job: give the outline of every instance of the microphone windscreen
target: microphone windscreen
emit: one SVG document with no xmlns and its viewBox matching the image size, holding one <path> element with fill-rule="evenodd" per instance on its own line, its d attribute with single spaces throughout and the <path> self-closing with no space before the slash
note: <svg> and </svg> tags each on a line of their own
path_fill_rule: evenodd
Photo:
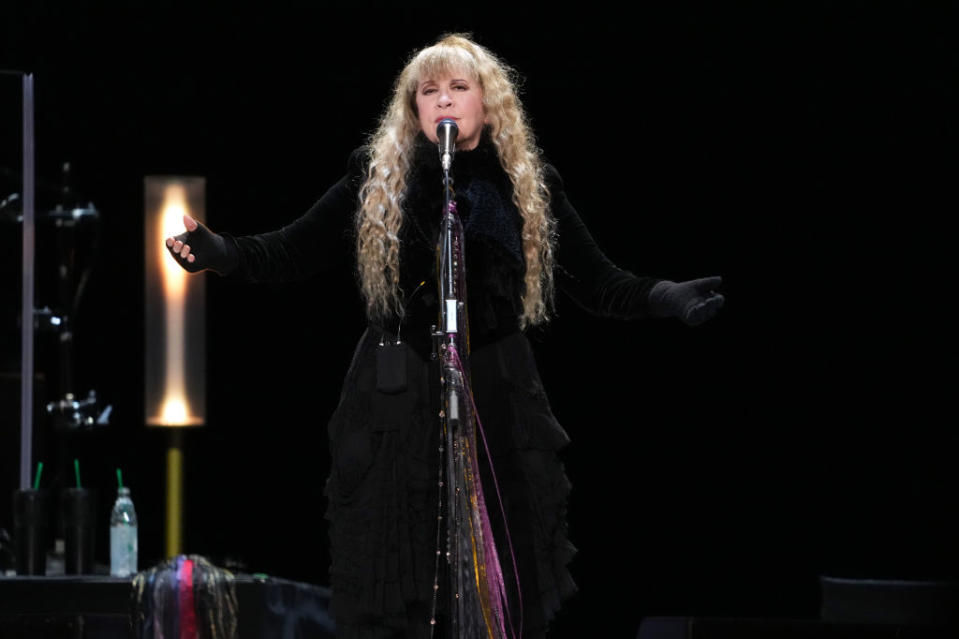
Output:
<svg viewBox="0 0 959 639">
<path fill-rule="evenodd" d="M 448 134 L 450 142 L 455 141 L 458 133 L 458 128 L 455 121 L 450 118 L 445 118 L 439 122 L 437 129 L 437 137 L 442 140 Z"/>
</svg>

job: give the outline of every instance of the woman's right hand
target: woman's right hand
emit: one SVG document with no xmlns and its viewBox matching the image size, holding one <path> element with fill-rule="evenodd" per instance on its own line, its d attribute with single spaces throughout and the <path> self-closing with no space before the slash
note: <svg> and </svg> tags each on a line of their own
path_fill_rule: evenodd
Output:
<svg viewBox="0 0 959 639">
<path fill-rule="evenodd" d="M 202 224 L 188 215 L 184 215 L 183 220 L 186 232 L 166 239 L 166 245 L 172 257 L 188 272 L 194 273 L 206 270 L 211 270 L 221 275 L 228 275 L 237 265 L 237 255 L 225 238 L 212 232 Z"/>
</svg>

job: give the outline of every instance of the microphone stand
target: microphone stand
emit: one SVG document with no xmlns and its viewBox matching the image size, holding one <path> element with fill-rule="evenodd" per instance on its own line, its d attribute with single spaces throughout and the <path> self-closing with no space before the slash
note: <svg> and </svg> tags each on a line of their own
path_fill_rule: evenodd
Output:
<svg viewBox="0 0 959 639">
<path fill-rule="evenodd" d="M 507 638 L 505 586 L 483 493 L 476 448 L 476 421 L 468 369 L 463 359 L 469 355 L 469 337 L 465 269 L 465 240 L 463 227 L 458 215 L 448 165 L 443 167 L 444 205 L 438 245 L 439 331 L 434 324 L 431 331 L 434 342 L 434 358 L 439 356 L 442 404 L 441 419 L 440 507 L 437 536 L 437 580 L 434 584 L 434 594 L 438 589 L 439 545 L 444 517 L 444 495 L 445 491 L 446 557 L 450 572 L 449 589 L 449 637 L 461 638 L 488 637 L 499 639 Z M 436 595 L 434 595 L 431 637 L 435 626 Z"/>
<path fill-rule="evenodd" d="M 465 293 L 459 285 L 458 270 L 464 265 L 462 251 L 462 227 L 456 213 L 456 208 L 448 162 L 443 162 L 444 205 L 438 244 L 439 331 L 433 325 L 434 355 L 440 358 L 440 381 L 442 387 L 440 489 L 440 511 L 437 524 L 440 529 L 443 521 L 443 499 L 446 492 L 446 559 L 450 571 L 448 624 L 449 637 L 460 637 L 461 621 L 465 615 L 466 598 L 459 595 L 467 585 L 462 567 L 463 554 L 456 531 L 462 523 L 460 497 L 461 491 L 457 489 L 457 458 L 459 454 L 463 423 L 462 398 L 466 377 L 457 366 L 457 355 L 463 342 L 460 327 L 466 328 L 465 303 L 458 298 Z M 431 638 L 435 628 L 435 596 Z M 438 543 L 442 533 L 438 530 Z"/>
</svg>

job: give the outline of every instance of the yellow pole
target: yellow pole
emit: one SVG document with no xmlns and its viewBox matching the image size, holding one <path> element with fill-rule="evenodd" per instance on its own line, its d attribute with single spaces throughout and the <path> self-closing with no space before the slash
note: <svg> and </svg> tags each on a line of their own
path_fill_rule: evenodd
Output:
<svg viewBox="0 0 959 639">
<path fill-rule="evenodd" d="M 182 519 L 183 505 L 183 441 L 182 428 L 170 428 L 170 443 L 167 453 L 166 539 L 166 557 L 171 558 L 182 554 L 182 539 L 183 523 Z"/>
</svg>

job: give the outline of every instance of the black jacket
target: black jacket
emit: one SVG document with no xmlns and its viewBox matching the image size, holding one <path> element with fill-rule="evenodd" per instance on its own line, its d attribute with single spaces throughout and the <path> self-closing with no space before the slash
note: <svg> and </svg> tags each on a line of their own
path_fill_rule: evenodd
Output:
<svg viewBox="0 0 959 639">
<path fill-rule="evenodd" d="M 477 149 L 457 152 L 451 169 L 457 207 L 466 235 L 465 255 L 471 344 L 475 348 L 519 330 L 526 263 L 522 251 L 522 219 L 512 200 L 512 184 L 500 165 L 494 145 L 485 135 Z M 358 206 L 358 192 L 365 175 L 367 152 L 361 147 L 351 154 L 346 173 L 299 219 L 276 231 L 253 236 L 233 238 L 240 257 L 236 275 L 248 281 L 283 281 L 303 278 L 327 269 L 355 268 L 354 214 Z M 402 328 L 402 337 L 424 356 L 430 351 L 429 327 L 438 322 L 436 275 L 436 244 L 443 208 L 442 174 L 435 145 L 419 137 L 403 203 L 404 221 L 401 229 L 400 284 L 407 302 Z M 649 291 L 658 279 L 636 276 L 615 266 L 601 251 L 568 199 L 558 171 L 546 164 L 546 178 L 557 234 L 554 274 L 556 285 L 585 309 L 599 316 L 630 319 L 646 316 Z M 394 319 L 383 328 L 391 332 L 398 326 Z"/>
</svg>

